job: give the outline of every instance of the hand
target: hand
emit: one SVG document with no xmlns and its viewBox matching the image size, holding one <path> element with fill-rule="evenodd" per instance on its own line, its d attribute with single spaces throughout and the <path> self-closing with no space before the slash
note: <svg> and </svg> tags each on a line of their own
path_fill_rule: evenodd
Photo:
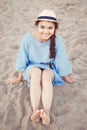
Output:
<svg viewBox="0 0 87 130">
<path fill-rule="evenodd" d="M 66 82 L 71 83 L 75 82 L 77 79 L 78 78 L 73 75 L 67 75 L 69 76 L 64 76 L 63 78 Z"/>
<path fill-rule="evenodd" d="M 20 82 L 22 80 L 19 78 L 14 77 L 6 80 L 7 83 L 16 84 Z"/>
</svg>

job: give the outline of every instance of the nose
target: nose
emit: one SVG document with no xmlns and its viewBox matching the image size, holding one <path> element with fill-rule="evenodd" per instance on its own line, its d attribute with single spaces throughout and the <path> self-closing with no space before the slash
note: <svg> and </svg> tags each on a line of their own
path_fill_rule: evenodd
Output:
<svg viewBox="0 0 87 130">
<path fill-rule="evenodd" d="M 44 29 L 44 33 L 47 33 L 45 34 L 49 33 L 49 30 L 48 29 Z"/>
</svg>

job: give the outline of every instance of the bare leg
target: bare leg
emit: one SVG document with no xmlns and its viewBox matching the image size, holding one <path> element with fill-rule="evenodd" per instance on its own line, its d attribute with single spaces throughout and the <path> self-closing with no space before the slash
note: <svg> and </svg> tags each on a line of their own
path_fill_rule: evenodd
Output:
<svg viewBox="0 0 87 130">
<path fill-rule="evenodd" d="M 39 107 L 41 95 L 41 70 L 38 68 L 32 68 L 29 74 L 30 78 L 30 96 L 31 102 L 33 113 L 31 117 L 31 120 L 34 122 L 38 122 L 40 119 L 40 114 Z"/>
<path fill-rule="evenodd" d="M 43 110 L 40 111 L 40 116 L 42 119 L 43 124 L 49 125 L 50 121 L 50 112 L 53 96 L 53 87 L 52 82 L 54 78 L 54 75 L 52 71 L 48 70 L 44 70 L 42 74 L 42 96 Z"/>
</svg>

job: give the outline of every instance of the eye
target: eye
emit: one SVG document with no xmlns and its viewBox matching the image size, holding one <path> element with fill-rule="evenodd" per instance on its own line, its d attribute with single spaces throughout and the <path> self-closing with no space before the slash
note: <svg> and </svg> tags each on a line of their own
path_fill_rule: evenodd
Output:
<svg viewBox="0 0 87 130">
<path fill-rule="evenodd" d="M 42 24 L 40 27 L 40 28 L 44 29 L 45 28 Z"/>
<path fill-rule="evenodd" d="M 54 28 L 52 27 L 51 25 L 49 28 L 50 30 Z"/>
</svg>

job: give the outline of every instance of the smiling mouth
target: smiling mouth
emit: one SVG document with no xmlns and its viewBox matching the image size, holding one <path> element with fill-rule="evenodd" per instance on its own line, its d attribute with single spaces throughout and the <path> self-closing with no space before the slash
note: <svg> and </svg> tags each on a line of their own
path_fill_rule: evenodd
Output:
<svg viewBox="0 0 87 130">
<path fill-rule="evenodd" d="M 47 35 L 43 34 L 44 37 L 49 37 L 49 35 Z"/>
</svg>

